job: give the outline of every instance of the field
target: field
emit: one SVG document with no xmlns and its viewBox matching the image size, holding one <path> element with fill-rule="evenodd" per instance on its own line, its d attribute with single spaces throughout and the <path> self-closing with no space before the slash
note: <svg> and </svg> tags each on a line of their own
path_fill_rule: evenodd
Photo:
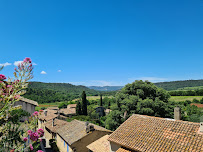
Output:
<svg viewBox="0 0 203 152">
<path fill-rule="evenodd" d="M 203 97 L 203 96 L 171 96 L 170 100 L 173 101 L 183 101 L 188 100 L 192 101 L 194 99 L 201 100 Z M 60 102 L 56 102 L 54 103 L 47 103 L 39 104 L 39 107 L 36 107 L 36 110 L 39 110 L 43 107 L 47 108 L 48 107 L 58 106 L 57 107 L 59 106 Z M 100 99 L 100 96 L 87 96 L 87 100 L 93 100 Z M 113 98 L 113 96 L 108 96 L 108 98 Z M 79 99 L 75 99 L 74 101 L 78 100 Z M 105 96 L 101 97 L 104 98 L 105 98 Z"/>
<path fill-rule="evenodd" d="M 203 98 L 203 96 L 171 96 L 170 100 L 173 101 L 183 101 L 188 100 L 193 101 L 191 100 L 195 99 L 199 100 Z"/>
</svg>

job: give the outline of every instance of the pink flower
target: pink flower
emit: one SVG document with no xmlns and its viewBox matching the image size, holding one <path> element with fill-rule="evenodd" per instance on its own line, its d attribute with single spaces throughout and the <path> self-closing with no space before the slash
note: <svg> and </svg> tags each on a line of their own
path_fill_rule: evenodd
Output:
<svg viewBox="0 0 203 152">
<path fill-rule="evenodd" d="M 1 74 L 0 75 L 0 80 L 5 80 L 6 79 L 5 75 Z"/>
<path fill-rule="evenodd" d="M 37 132 L 41 138 L 44 134 L 44 130 L 40 128 L 40 129 L 37 130 Z"/>
<path fill-rule="evenodd" d="M 39 137 L 38 133 L 37 132 L 33 132 L 35 133 L 30 134 L 30 139 L 33 141 L 37 141 Z"/>
<path fill-rule="evenodd" d="M 28 135 L 31 135 L 33 132 L 30 130 L 27 131 Z"/>
<path fill-rule="evenodd" d="M 29 145 L 31 152 L 33 149 L 33 148 L 32 144 Z"/>
<path fill-rule="evenodd" d="M 23 140 L 25 142 L 29 139 L 26 137 L 24 137 Z"/>
<path fill-rule="evenodd" d="M 33 116 L 38 116 L 38 111 L 35 111 L 33 114 Z"/>
<path fill-rule="evenodd" d="M 36 152 L 43 152 L 45 151 L 39 150 Z"/>
<path fill-rule="evenodd" d="M 30 58 L 27 57 L 22 61 L 25 62 L 31 63 L 32 62 Z"/>
</svg>

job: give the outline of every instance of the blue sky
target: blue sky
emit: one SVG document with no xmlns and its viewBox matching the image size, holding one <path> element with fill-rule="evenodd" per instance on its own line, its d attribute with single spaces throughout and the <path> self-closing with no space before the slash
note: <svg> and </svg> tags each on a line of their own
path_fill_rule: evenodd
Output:
<svg viewBox="0 0 203 152">
<path fill-rule="evenodd" d="M 96 0 L 63 0 L 57 1 L 51 0 L 47 1 L 35 0 L 20 0 L 16 1 L 0 0 L 0 64 L 8 63 L 1 73 L 8 76 L 12 76 L 15 61 L 21 61 L 26 57 L 30 57 L 36 65 L 34 69 L 34 81 L 51 82 L 59 82 L 70 83 L 78 85 L 95 85 L 99 86 L 110 85 L 124 85 L 138 79 L 147 79 L 153 82 L 178 80 L 193 79 L 203 79 L 203 1 L 201 0 L 137 0 L 104 0 L 100 1 Z"/>
</svg>

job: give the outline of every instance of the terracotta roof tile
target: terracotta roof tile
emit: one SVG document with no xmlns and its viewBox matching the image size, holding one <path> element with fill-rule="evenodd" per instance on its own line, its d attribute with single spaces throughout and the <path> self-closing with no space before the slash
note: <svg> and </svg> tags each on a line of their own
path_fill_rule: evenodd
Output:
<svg viewBox="0 0 203 152">
<path fill-rule="evenodd" d="M 63 126 L 68 124 L 68 122 L 63 120 L 55 119 L 54 122 L 54 126 L 52 126 L 53 124 L 52 125 L 53 121 L 54 120 L 50 120 L 48 121 L 44 124 L 45 126 L 46 127 L 53 132 L 56 133 L 57 129 L 61 128 L 59 127 L 63 127 Z"/>
<path fill-rule="evenodd" d="M 61 108 L 60 113 L 62 113 L 66 115 L 71 115 L 69 114 L 74 115 L 76 114 L 76 109 L 74 108 L 68 108 L 70 109 L 64 108 L 66 109 L 62 109 Z"/>
<path fill-rule="evenodd" d="M 74 120 L 70 122 L 66 125 L 65 126 L 58 129 L 57 128 L 57 133 L 70 145 L 71 145 L 75 142 L 89 134 L 90 133 L 86 133 L 86 126 L 84 121 Z M 111 131 L 104 128 L 91 123 L 88 124 L 90 125 L 94 125 L 94 129 L 97 130 L 102 131 L 111 132 Z"/>
<path fill-rule="evenodd" d="M 110 151 L 110 147 L 109 142 L 107 139 L 109 138 L 109 135 L 106 135 L 102 137 L 94 142 L 87 146 L 87 148 L 94 152 L 109 152 Z"/>
<path fill-rule="evenodd" d="M 116 143 L 122 146 L 133 150 L 142 152 L 145 151 L 194 151 L 198 152 L 203 151 L 203 135 L 197 133 L 201 124 L 184 121 L 179 121 L 171 119 L 161 118 L 134 114 L 127 120 L 115 131 L 111 134 L 108 140 Z"/>
<path fill-rule="evenodd" d="M 77 104 L 69 104 L 67 107 L 67 109 L 72 108 L 76 108 Z"/>
<path fill-rule="evenodd" d="M 119 148 L 116 152 L 132 152 L 123 148 Z"/>
<path fill-rule="evenodd" d="M 189 104 L 192 106 L 193 105 L 197 106 L 199 108 L 203 108 L 203 104 L 193 103 Z"/>
<path fill-rule="evenodd" d="M 48 120 L 58 117 L 58 114 L 55 113 L 58 111 L 54 110 L 44 110 L 38 117 L 39 119 L 48 121 Z M 47 116 L 45 116 L 44 111 L 47 111 Z"/>
</svg>

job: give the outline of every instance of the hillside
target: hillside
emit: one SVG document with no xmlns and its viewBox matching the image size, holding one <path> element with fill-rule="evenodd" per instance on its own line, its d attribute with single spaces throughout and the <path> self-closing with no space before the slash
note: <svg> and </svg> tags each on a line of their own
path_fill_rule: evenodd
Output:
<svg viewBox="0 0 203 152">
<path fill-rule="evenodd" d="M 203 80 L 182 80 L 184 81 L 179 81 L 163 82 L 155 83 L 155 85 L 169 91 L 174 90 L 185 90 L 183 89 L 187 87 L 187 91 L 188 90 L 190 90 L 188 87 L 198 87 L 203 86 Z M 195 88 L 191 88 L 191 91 L 193 89 Z"/>
<path fill-rule="evenodd" d="M 123 86 L 88 86 L 88 88 L 100 91 L 115 91 L 119 90 L 123 88 Z"/>
<path fill-rule="evenodd" d="M 83 91 L 85 91 L 88 97 L 89 96 L 97 96 L 101 94 L 106 95 L 113 95 L 116 93 L 114 92 L 104 92 L 98 91 L 88 88 L 84 86 L 76 86 L 71 84 L 65 83 L 52 83 L 34 82 L 30 82 L 29 86 L 28 86 L 26 94 L 25 93 L 24 97 L 37 101 L 39 103 L 46 103 L 57 102 L 68 101 L 72 100 L 76 98 L 79 98 Z"/>
</svg>

